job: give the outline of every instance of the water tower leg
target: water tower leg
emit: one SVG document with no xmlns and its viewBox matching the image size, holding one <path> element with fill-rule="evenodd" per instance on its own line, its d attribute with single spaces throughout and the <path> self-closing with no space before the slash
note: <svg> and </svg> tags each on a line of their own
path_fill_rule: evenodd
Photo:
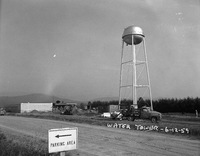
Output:
<svg viewBox="0 0 200 156">
<path fill-rule="evenodd" d="M 131 44 L 132 49 L 133 61 L 133 78 L 132 76 L 133 80 L 132 84 L 133 86 L 132 85 L 133 92 L 132 90 L 133 94 L 133 104 L 134 108 L 138 108 L 137 103 L 137 87 L 136 89 L 137 85 L 136 68 L 136 55 L 135 50 L 134 39 L 134 35 L 132 35 L 132 46 Z"/>
<path fill-rule="evenodd" d="M 145 38 L 143 38 L 143 40 L 144 51 L 145 57 L 146 66 L 147 74 L 147 82 L 148 80 L 147 84 L 148 82 L 149 95 L 151 107 L 151 110 L 153 110 L 152 96 L 151 89 L 150 78 L 149 73 L 148 62 L 146 50 Z"/>
<path fill-rule="evenodd" d="M 123 56 L 124 42 L 122 39 L 122 45 L 121 58 L 120 72 L 120 78 L 119 91 L 119 101 L 118 108 L 120 111 L 121 103 L 121 94 L 122 80 L 122 68 Z"/>
</svg>

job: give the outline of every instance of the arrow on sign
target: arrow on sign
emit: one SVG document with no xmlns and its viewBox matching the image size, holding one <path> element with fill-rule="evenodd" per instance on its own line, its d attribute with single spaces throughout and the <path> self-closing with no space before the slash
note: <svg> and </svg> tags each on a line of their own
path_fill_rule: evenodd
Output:
<svg viewBox="0 0 200 156">
<path fill-rule="evenodd" d="M 71 136 L 71 134 L 67 134 L 69 135 L 56 135 L 55 137 L 59 138 L 60 137 L 64 137 Z"/>
</svg>

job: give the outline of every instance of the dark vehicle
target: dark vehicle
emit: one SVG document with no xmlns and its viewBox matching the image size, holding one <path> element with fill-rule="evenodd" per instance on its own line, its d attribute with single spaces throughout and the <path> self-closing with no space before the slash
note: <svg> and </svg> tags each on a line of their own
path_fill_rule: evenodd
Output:
<svg viewBox="0 0 200 156">
<path fill-rule="evenodd" d="M 53 112 L 60 112 L 61 115 L 73 115 L 77 109 L 77 104 L 75 103 L 68 103 L 57 101 L 55 102 L 57 103 L 53 103 Z"/>
<path fill-rule="evenodd" d="M 62 110 L 60 114 L 63 115 L 73 115 L 72 110 L 73 112 L 73 106 L 71 105 L 67 105 L 66 107 L 65 105 L 63 112 Z"/>
<path fill-rule="evenodd" d="M 143 106 L 142 108 L 136 109 L 135 108 L 131 106 L 129 110 L 126 109 L 122 110 L 118 113 L 112 113 L 112 115 L 111 115 L 113 119 L 128 119 L 130 121 L 134 121 L 136 119 L 146 119 L 150 120 L 154 123 L 160 121 L 162 117 L 161 113 L 160 113 L 156 111 L 152 111 L 150 108 L 150 107 Z"/>
<path fill-rule="evenodd" d="M 6 114 L 6 111 L 2 108 L 0 108 L 0 115 L 2 116 Z"/>
<path fill-rule="evenodd" d="M 73 115 L 77 113 L 77 108 L 76 104 L 73 103 L 65 105 L 63 111 L 62 109 L 60 114 L 63 115 Z"/>
</svg>

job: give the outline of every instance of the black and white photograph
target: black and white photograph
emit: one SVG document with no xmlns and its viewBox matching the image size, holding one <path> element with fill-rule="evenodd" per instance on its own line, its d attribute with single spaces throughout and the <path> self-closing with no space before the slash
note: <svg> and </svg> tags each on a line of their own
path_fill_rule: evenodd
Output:
<svg viewBox="0 0 200 156">
<path fill-rule="evenodd" d="M 0 0 L 0 156 L 200 156 L 200 0 Z"/>
</svg>

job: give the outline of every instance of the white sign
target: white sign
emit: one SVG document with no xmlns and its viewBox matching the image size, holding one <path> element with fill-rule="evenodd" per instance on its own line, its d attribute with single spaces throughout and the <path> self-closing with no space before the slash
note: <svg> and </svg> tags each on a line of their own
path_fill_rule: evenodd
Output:
<svg viewBox="0 0 200 156">
<path fill-rule="evenodd" d="M 49 153 L 59 152 L 71 150 L 77 149 L 78 143 L 78 128 L 63 128 L 59 129 L 50 129 L 48 132 L 48 147 Z"/>
</svg>

